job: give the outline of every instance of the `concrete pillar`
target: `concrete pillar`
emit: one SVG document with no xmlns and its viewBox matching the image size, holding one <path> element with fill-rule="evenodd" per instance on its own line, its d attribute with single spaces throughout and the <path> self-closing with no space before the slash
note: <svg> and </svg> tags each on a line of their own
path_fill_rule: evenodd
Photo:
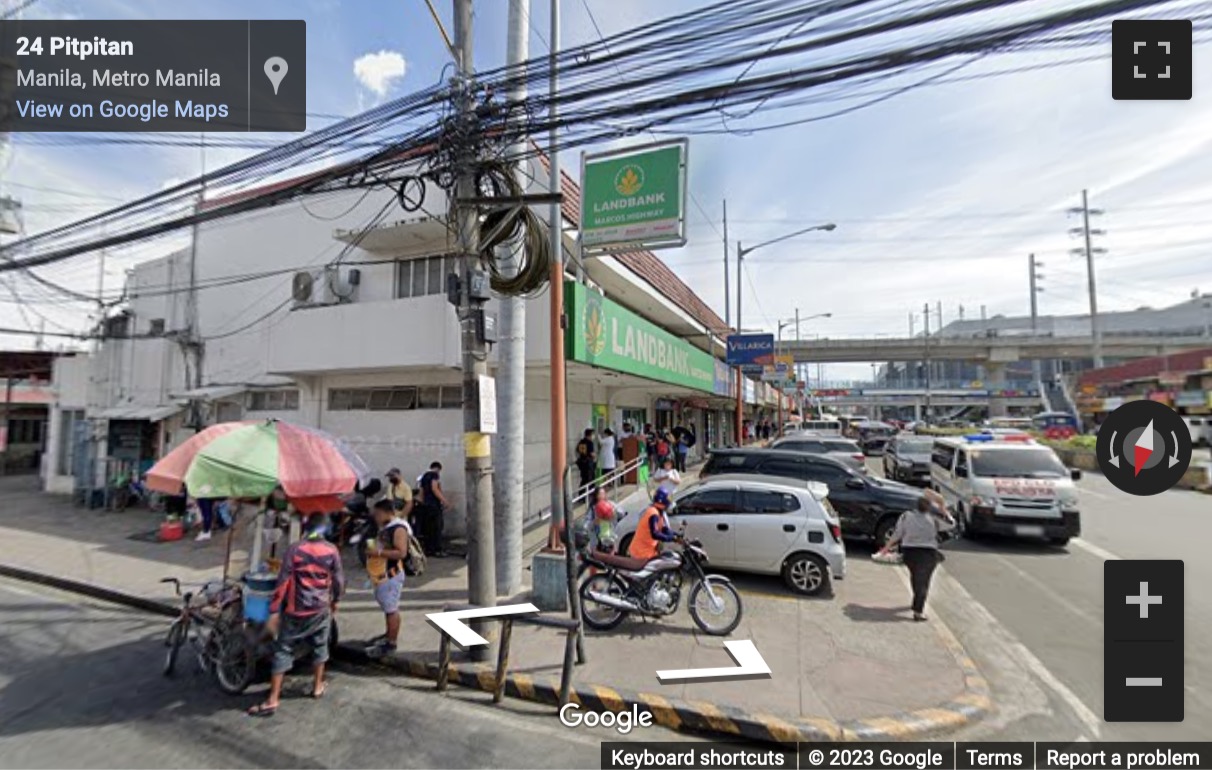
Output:
<svg viewBox="0 0 1212 770">
<path fill-rule="evenodd" d="M 1004 389 L 1006 385 L 1006 363 L 989 361 L 986 365 L 987 376 L 985 385 L 990 391 Z M 1003 417 L 1008 415 L 1008 407 L 1005 398 L 995 397 L 991 395 L 989 413 L 990 417 Z"/>
<path fill-rule="evenodd" d="M 921 398 L 915 398 L 913 406 L 914 414 L 914 422 L 922 422 L 922 408 L 923 406 Z"/>
</svg>

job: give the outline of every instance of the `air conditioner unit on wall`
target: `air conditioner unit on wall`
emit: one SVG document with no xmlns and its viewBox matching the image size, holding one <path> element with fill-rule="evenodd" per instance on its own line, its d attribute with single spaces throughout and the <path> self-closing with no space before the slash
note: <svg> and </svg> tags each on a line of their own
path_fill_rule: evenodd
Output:
<svg viewBox="0 0 1212 770">
<path fill-rule="evenodd" d="M 293 305 L 294 309 L 335 305 L 354 301 L 360 283 L 361 275 L 358 269 L 342 269 L 338 266 L 333 265 L 314 270 L 295 273 L 292 283 L 292 291 Z"/>
</svg>

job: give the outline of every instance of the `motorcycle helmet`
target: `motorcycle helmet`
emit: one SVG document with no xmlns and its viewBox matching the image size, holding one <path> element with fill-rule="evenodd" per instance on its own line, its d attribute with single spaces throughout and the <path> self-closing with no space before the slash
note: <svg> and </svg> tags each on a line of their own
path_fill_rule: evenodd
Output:
<svg viewBox="0 0 1212 770">
<path fill-rule="evenodd" d="M 654 494 L 652 500 L 653 505 L 661 508 L 662 509 L 667 509 L 671 506 L 671 501 L 667 491 L 664 489 L 658 489 Z"/>
</svg>

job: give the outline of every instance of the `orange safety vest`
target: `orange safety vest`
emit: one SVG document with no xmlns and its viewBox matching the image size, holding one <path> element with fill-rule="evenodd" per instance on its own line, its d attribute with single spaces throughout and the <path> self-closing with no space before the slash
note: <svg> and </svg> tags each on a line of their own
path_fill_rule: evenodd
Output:
<svg viewBox="0 0 1212 770">
<path fill-rule="evenodd" d="M 654 559 L 659 555 L 660 542 L 651 535 L 651 519 L 661 516 L 661 512 L 654 506 L 649 506 L 641 516 L 629 547 L 629 557 L 640 559 Z"/>
</svg>

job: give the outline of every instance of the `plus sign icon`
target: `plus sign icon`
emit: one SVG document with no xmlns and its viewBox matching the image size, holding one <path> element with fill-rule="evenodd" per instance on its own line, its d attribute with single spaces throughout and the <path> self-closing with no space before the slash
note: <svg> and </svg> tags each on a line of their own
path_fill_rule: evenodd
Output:
<svg viewBox="0 0 1212 770">
<path fill-rule="evenodd" d="M 1193 41 L 1192 22 L 1188 20 L 1115 20 L 1112 24 L 1112 94 L 1114 100 L 1188 100 L 1192 98 Z"/>
</svg>

